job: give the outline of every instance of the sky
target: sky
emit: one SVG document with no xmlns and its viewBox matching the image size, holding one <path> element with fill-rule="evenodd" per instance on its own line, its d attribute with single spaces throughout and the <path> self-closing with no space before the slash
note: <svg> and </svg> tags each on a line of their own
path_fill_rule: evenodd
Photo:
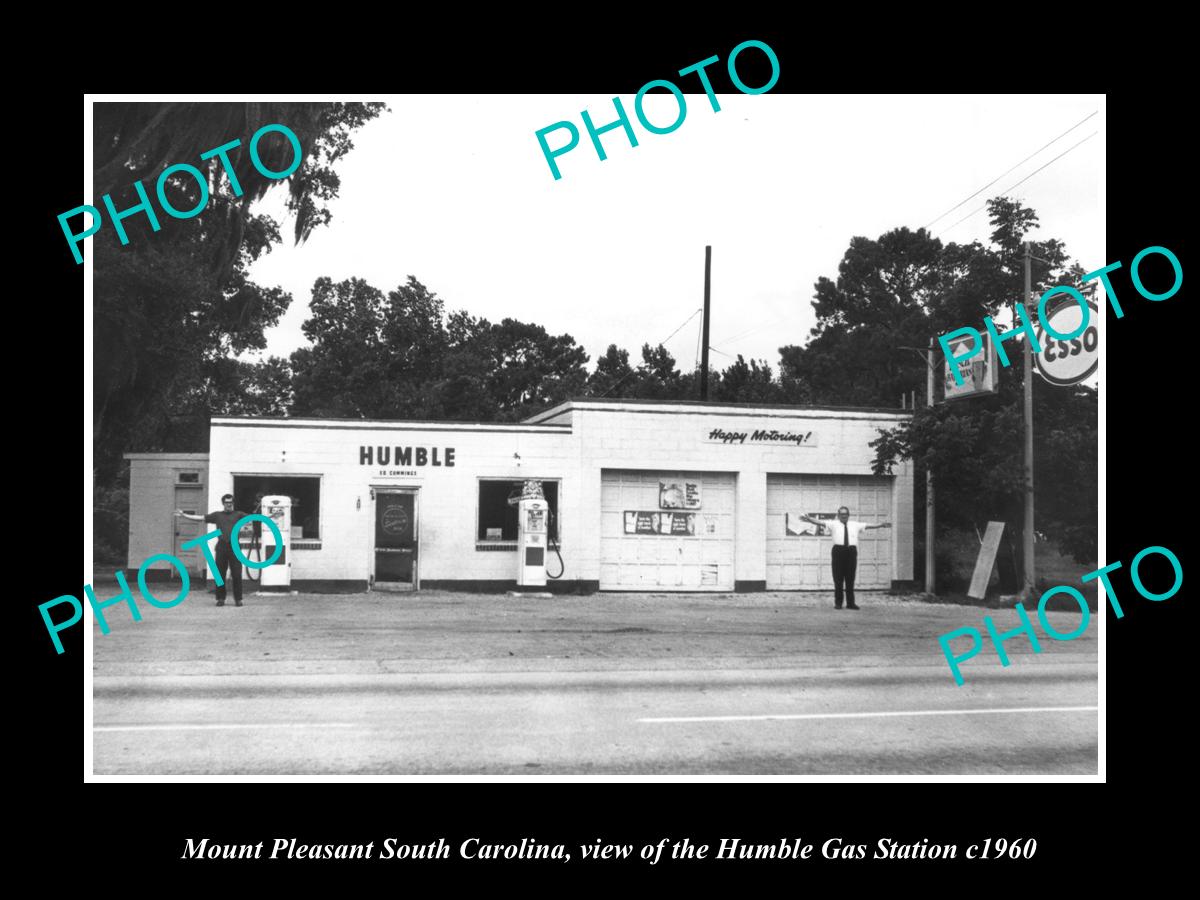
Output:
<svg viewBox="0 0 1200 900">
<path fill-rule="evenodd" d="M 253 280 L 292 292 L 293 305 L 268 335 L 267 355 L 286 355 L 306 342 L 301 330 L 315 279 L 360 277 L 386 292 L 413 275 L 447 304 L 495 322 L 507 316 L 543 325 L 552 334 L 570 333 L 594 361 L 614 342 L 639 360 L 641 344 L 664 341 L 684 372 L 693 369 L 698 351 L 705 245 L 713 246 L 711 364 L 721 369 L 739 354 L 777 366 L 779 346 L 805 343 L 815 322 L 811 302 L 818 277 L 836 278 L 838 264 L 854 235 L 875 238 L 894 227 L 928 227 L 945 242 L 988 241 L 987 198 L 1006 194 L 1037 210 L 1041 227 L 1030 238 L 1056 237 L 1088 271 L 1104 265 L 1104 99 L 1102 95 L 833 96 L 717 93 L 721 110 L 715 113 L 704 94 L 688 94 L 685 120 L 672 134 L 652 135 L 636 120 L 632 96 L 621 96 L 639 143 L 633 148 L 620 127 L 601 136 L 608 158 L 599 161 L 579 115 L 587 109 L 597 127 L 616 119 L 611 95 L 408 95 L 379 97 L 390 109 L 354 134 L 355 149 L 336 166 L 342 182 L 330 222 L 298 248 L 291 243 L 292 222 L 284 207 L 286 188 L 277 187 L 256 208 L 280 220 L 287 240 L 251 267 Z M 580 130 L 580 145 L 556 159 L 563 177 L 555 181 L 534 132 L 566 119 Z M 661 128 L 679 115 L 674 97 L 658 91 L 646 96 L 645 115 Z M 553 149 L 569 139 L 565 129 L 546 136 Z M 1001 176 L 994 184 L 944 217 L 943 213 Z"/>
</svg>

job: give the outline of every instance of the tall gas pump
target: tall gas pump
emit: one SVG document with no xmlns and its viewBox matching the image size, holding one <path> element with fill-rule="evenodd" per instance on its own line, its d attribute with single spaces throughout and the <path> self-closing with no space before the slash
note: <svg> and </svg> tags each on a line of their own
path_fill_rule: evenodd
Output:
<svg viewBox="0 0 1200 900">
<path fill-rule="evenodd" d="M 264 587 L 289 587 L 291 579 L 290 537 L 292 499 L 288 496 L 269 495 L 262 498 L 261 513 L 271 519 L 278 529 L 282 542 L 278 558 L 270 565 L 262 569 L 259 583 Z M 262 525 L 262 560 L 271 559 L 276 550 L 276 539 L 272 530 L 263 523 L 255 523 Z"/>
<path fill-rule="evenodd" d="M 549 510 L 540 481 L 525 481 L 520 495 L 509 500 L 510 504 L 515 504 L 518 509 L 518 527 L 517 550 L 518 560 L 517 585 L 524 587 L 545 587 L 547 576 L 545 566 L 548 535 L 547 523 Z"/>
</svg>

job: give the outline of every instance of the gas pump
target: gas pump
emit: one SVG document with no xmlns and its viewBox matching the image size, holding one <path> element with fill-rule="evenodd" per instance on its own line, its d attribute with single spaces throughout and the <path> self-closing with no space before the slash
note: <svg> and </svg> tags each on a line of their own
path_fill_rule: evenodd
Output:
<svg viewBox="0 0 1200 900">
<path fill-rule="evenodd" d="M 546 563 L 548 505 L 544 498 L 541 483 L 537 481 L 525 481 L 522 492 L 517 500 L 518 514 L 518 537 L 517 542 L 518 562 L 517 585 L 544 587 L 546 583 Z"/>
<path fill-rule="evenodd" d="M 270 565 L 262 569 L 259 583 L 264 587 L 289 587 L 291 579 L 291 560 L 289 551 L 291 527 L 291 515 L 292 499 L 287 496 L 269 495 L 262 498 L 261 513 L 271 519 L 278 529 L 282 542 L 278 558 Z M 262 560 L 271 559 L 276 551 L 276 536 L 269 527 L 263 527 L 261 536 L 262 546 Z"/>
<path fill-rule="evenodd" d="M 518 559 L 517 585 L 527 587 L 544 587 L 548 578 L 559 579 L 565 570 L 561 554 L 551 535 L 550 520 L 553 515 L 547 502 L 540 481 L 528 480 L 523 482 L 520 493 L 510 496 L 508 503 L 518 507 L 517 555 Z M 546 567 L 548 549 L 553 549 L 558 556 L 560 568 L 558 574 L 549 574 Z"/>
</svg>

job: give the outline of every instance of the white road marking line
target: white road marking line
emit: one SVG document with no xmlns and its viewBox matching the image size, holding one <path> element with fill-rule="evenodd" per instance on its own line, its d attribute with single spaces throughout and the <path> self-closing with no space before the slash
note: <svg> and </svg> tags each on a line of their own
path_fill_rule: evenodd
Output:
<svg viewBox="0 0 1200 900">
<path fill-rule="evenodd" d="M 673 717 L 640 718 L 636 721 L 643 723 L 676 723 L 699 722 L 789 720 L 851 719 L 918 716 L 969 715 L 1019 713 L 1099 711 L 1097 706 L 1079 706 L 1077 707 L 1046 707 L 940 710 L 894 711 L 846 713 L 746 715 Z"/>
<path fill-rule="evenodd" d="M 297 728 L 348 728 L 359 727 L 354 723 L 315 723 L 268 723 L 192 724 L 106 726 L 93 726 L 93 732 L 175 731 L 198 730 Z"/>
</svg>

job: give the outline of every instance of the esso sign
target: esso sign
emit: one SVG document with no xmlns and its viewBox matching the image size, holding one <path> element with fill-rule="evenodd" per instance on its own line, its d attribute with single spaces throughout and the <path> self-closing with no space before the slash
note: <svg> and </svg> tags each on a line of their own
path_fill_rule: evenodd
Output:
<svg viewBox="0 0 1200 900">
<path fill-rule="evenodd" d="M 1036 329 L 1038 341 L 1043 350 L 1033 357 L 1038 370 L 1044 379 L 1053 384 L 1062 386 L 1078 384 L 1094 374 L 1098 366 L 1098 309 L 1089 301 L 1090 313 L 1086 329 L 1074 338 L 1062 340 L 1047 334 L 1039 319 Z M 1073 302 L 1060 306 L 1048 316 L 1048 324 L 1058 333 L 1067 334 L 1077 331 L 1082 320 L 1083 310 L 1078 303 Z"/>
</svg>

